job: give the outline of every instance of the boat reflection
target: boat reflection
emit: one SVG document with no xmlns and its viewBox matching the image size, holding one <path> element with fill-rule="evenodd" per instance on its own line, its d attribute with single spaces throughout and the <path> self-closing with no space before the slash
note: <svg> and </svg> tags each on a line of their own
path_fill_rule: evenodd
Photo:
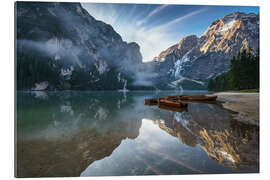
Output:
<svg viewBox="0 0 270 180">
<path fill-rule="evenodd" d="M 158 106 L 160 109 L 164 109 L 169 111 L 180 112 L 187 112 L 188 110 L 188 108 L 180 108 L 168 106 L 160 105 Z"/>
</svg>

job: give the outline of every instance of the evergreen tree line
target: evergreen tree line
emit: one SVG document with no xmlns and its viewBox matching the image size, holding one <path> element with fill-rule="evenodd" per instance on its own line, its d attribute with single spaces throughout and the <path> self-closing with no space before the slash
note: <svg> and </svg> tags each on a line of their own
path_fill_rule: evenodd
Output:
<svg viewBox="0 0 270 180">
<path fill-rule="evenodd" d="M 49 83 L 53 84 L 57 84 L 57 79 L 59 72 L 52 68 L 52 64 L 49 58 L 40 54 L 37 57 L 37 54 L 31 53 L 18 52 L 17 57 L 17 89 L 21 90 L 26 89 L 30 89 L 34 87 L 35 83 L 49 80 Z"/>
<path fill-rule="evenodd" d="M 35 87 L 35 83 L 39 83 L 45 81 L 49 83 L 47 90 L 112 90 L 116 90 L 123 89 L 124 82 L 117 79 L 119 71 L 116 66 L 111 65 L 109 71 L 101 75 L 93 65 L 87 68 L 81 68 L 75 65 L 73 70 L 72 75 L 69 79 L 66 78 L 61 75 L 61 68 L 71 66 L 64 63 L 64 59 L 56 61 L 50 57 L 41 53 L 34 51 L 25 51 L 19 51 L 17 54 L 16 68 L 17 76 L 17 90 L 29 90 Z M 128 83 L 126 88 L 132 90 L 152 90 L 154 87 L 143 86 L 139 86 L 133 85 L 134 79 L 132 79 L 132 75 L 127 73 L 121 72 L 121 79 L 125 79 Z"/>
<path fill-rule="evenodd" d="M 227 72 L 223 73 L 215 78 L 211 79 L 208 83 L 208 90 L 220 91 L 227 90 L 234 90 L 255 89 L 259 89 L 259 50 L 254 54 L 251 49 L 247 49 L 249 50 L 244 50 L 239 52 L 238 55 L 233 57 L 231 61 L 230 70 Z"/>
</svg>

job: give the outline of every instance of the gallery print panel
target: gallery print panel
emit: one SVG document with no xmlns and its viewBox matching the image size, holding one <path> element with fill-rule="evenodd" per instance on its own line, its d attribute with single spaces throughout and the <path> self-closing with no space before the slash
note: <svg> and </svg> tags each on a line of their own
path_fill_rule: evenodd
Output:
<svg viewBox="0 0 270 180">
<path fill-rule="evenodd" d="M 15 5 L 15 62 L 16 66 L 15 173 L 16 177 L 58 177 L 105 176 L 162 175 L 208 174 L 245 173 L 259 173 L 259 41 L 260 14 L 258 6 L 225 6 L 170 4 L 140 4 L 48 2 L 29 2 L 17 1 Z"/>
</svg>

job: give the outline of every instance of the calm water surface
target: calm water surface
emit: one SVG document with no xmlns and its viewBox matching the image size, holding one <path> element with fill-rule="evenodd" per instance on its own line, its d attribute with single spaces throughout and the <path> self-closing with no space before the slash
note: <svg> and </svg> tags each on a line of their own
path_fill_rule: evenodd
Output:
<svg viewBox="0 0 270 180">
<path fill-rule="evenodd" d="M 206 104 L 190 103 L 186 111 L 178 112 L 166 109 L 161 109 L 155 106 L 144 106 L 144 98 L 165 96 L 181 93 L 175 92 L 161 91 L 163 92 L 129 92 L 125 93 L 115 92 L 17 92 L 17 177 L 23 177 L 96 176 L 119 175 L 193 174 L 210 173 L 224 173 L 259 172 L 259 127 L 247 125 L 231 119 L 231 113 L 217 104 Z M 183 94 L 200 94 L 208 92 L 187 91 Z"/>
</svg>

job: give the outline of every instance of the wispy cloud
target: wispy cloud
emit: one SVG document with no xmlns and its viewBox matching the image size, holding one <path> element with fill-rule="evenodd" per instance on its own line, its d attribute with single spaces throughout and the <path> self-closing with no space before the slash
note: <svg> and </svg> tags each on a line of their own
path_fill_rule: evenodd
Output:
<svg viewBox="0 0 270 180">
<path fill-rule="evenodd" d="M 160 6 L 156 8 L 147 15 L 144 19 L 137 21 L 137 23 L 135 23 L 139 26 L 144 23 L 151 17 L 164 9 L 169 6 L 171 5 L 167 4 L 165 5 L 160 5 Z"/>
<path fill-rule="evenodd" d="M 167 29 L 171 26 L 177 23 L 179 23 L 184 20 L 196 15 L 207 10 L 207 8 L 203 8 L 198 10 L 197 10 L 189 13 L 185 15 L 179 17 L 171 21 L 166 23 L 167 24 L 160 25 L 153 28 L 151 29 L 154 31 L 158 31 L 156 30 L 162 31 L 163 29 L 163 31 Z"/>
<path fill-rule="evenodd" d="M 182 21 L 186 19 L 191 18 L 196 15 L 202 12 L 208 10 L 205 8 L 203 8 L 189 13 L 185 15 L 179 17 L 173 20 L 160 25 L 149 28 L 143 27 L 135 28 L 134 37 L 134 41 L 136 41 L 141 47 L 141 51 L 143 55 L 144 61 L 150 61 L 162 51 L 166 49 L 181 39 L 179 38 L 184 36 L 185 35 L 181 33 L 181 30 L 178 31 L 177 34 L 173 33 L 168 33 L 168 32 L 171 28 L 173 25 L 178 24 Z M 175 37 L 177 37 L 180 39 L 175 39 Z"/>
</svg>

